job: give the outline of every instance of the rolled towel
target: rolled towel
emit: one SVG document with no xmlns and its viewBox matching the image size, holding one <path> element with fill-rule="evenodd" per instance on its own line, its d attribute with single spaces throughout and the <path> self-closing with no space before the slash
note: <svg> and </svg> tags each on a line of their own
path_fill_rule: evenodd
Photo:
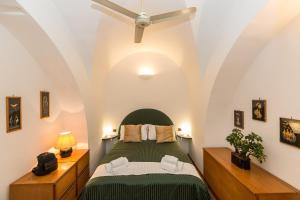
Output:
<svg viewBox="0 0 300 200">
<path fill-rule="evenodd" d="M 173 156 L 167 155 L 164 156 L 164 157 L 167 161 L 168 162 L 173 164 L 177 164 L 178 160 L 178 158 Z"/>
<path fill-rule="evenodd" d="M 180 161 L 178 161 L 177 166 L 177 171 L 181 171 L 183 168 L 184 163 Z"/>
<path fill-rule="evenodd" d="M 108 173 L 111 173 L 116 172 L 122 169 L 123 168 L 127 167 L 129 162 L 127 158 L 125 157 L 120 157 L 120 158 L 113 160 L 109 163 L 105 164 L 105 168 Z"/>
<path fill-rule="evenodd" d="M 112 164 L 111 163 L 107 163 L 106 165 L 105 163 L 105 168 L 108 173 L 112 173 Z"/>
<path fill-rule="evenodd" d="M 114 160 L 110 162 L 112 166 L 112 168 L 116 168 L 121 166 L 129 164 L 128 163 L 128 159 L 125 157 L 121 157 L 119 158 Z"/>
<path fill-rule="evenodd" d="M 121 166 L 114 168 L 112 168 L 112 172 L 110 173 L 115 174 L 116 174 L 116 173 L 121 171 L 127 168 L 129 166 L 127 165 L 121 165 Z"/>
<path fill-rule="evenodd" d="M 173 164 L 163 161 L 161 163 L 161 168 L 167 171 L 172 172 L 176 172 L 177 168 L 177 165 Z"/>
</svg>

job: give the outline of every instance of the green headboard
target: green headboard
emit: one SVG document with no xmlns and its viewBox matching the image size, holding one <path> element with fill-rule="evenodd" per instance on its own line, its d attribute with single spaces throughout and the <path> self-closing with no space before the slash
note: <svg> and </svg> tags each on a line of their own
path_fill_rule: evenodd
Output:
<svg viewBox="0 0 300 200">
<path fill-rule="evenodd" d="M 120 125 L 127 125 L 131 124 L 135 125 L 140 124 L 145 124 L 164 125 L 173 125 L 173 123 L 171 119 L 164 113 L 158 110 L 152 109 L 140 109 L 135 111 L 134 111 L 127 115 L 123 120 Z M 120 127 L 119 129 L 119 135 L 120 133 Z"/>
</svg>

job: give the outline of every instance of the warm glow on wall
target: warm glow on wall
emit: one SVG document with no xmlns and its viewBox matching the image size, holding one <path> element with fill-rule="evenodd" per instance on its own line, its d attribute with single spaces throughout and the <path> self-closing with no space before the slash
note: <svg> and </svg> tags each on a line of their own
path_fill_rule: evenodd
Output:
<svg viewBox="0 0 300 200">
<path fill-rule="evenodd" d="M 153 69 L 153 68 L 146 66 L 142 66 L 141 68 L 140 66 L 138 73 L 139 77 L 141 77 L 143 79 L 148 79 L 152 78 L 155 74 L 154 70 Z"/>
<path fill-rule="evenodd" d="M 191 130 L 192 132 L 191 128 L 191 124 L 187 122 L 185 122 L 181 124 L 180 127 L 181 130 L 179 134 L 187 137 L 191 137 L 191 132 L 192 134 Z"/>
<path fill-rule="evenodd" d="M 103 132 L 102 137 L 107 138 L 105 137 L 109 137 L 118 133 L 116 133 L 116 128 L 115 130 L 112 126 L 108 125 L 109 126 L 106 126 L 103 128 Z"/>
</svg>

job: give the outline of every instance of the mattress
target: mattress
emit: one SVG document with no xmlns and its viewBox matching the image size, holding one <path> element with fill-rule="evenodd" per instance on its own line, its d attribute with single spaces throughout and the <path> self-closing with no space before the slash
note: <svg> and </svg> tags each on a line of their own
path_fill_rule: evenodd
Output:
<svg viewBox="0 0 300 200">
<path fill-rule="evenodd" d="M 206 184 L 197 176 L 182 174 L 158 173 L 147 173 L 139 175 L 126 175 L 104 176 L 94 176 L 90 179 L 80 197 L 80 200 L 160 200 L 210 200 L 210 198 Z M 125 143 L 122 141 L 118 141 L 111 150 L 101 161 L 100 166 L 122 156 L 127 158 L 130 162 L 159 163 L 162 158 L 165 154 L 176 156 L 181 161 L 187 163 L 191 163 L 191 161 L 187 155 L 182 152 L 178 143 L 177 142 L 169 143 L 156 144 L 156 141 L 147 140 L 139 143 Z"/>
</svg>

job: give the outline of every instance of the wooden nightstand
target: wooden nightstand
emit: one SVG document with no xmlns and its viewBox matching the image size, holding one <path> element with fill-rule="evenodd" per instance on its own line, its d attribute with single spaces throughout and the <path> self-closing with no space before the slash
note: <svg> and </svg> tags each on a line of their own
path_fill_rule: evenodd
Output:
<svg viewBox="0 0 300 200">
<path fill-rule="evenodd" d="M 58 169 L 49 174 L 45 176 L 35 176 L 31 171 L 10 185 L 10 200 L 73 200 L 77 199 L 77 198 L 84 187 L 89 178 L 89 150 L 75 150 L 70 157 L 66 158 L 60 158 L 58 155 Z"/>
</svg>

